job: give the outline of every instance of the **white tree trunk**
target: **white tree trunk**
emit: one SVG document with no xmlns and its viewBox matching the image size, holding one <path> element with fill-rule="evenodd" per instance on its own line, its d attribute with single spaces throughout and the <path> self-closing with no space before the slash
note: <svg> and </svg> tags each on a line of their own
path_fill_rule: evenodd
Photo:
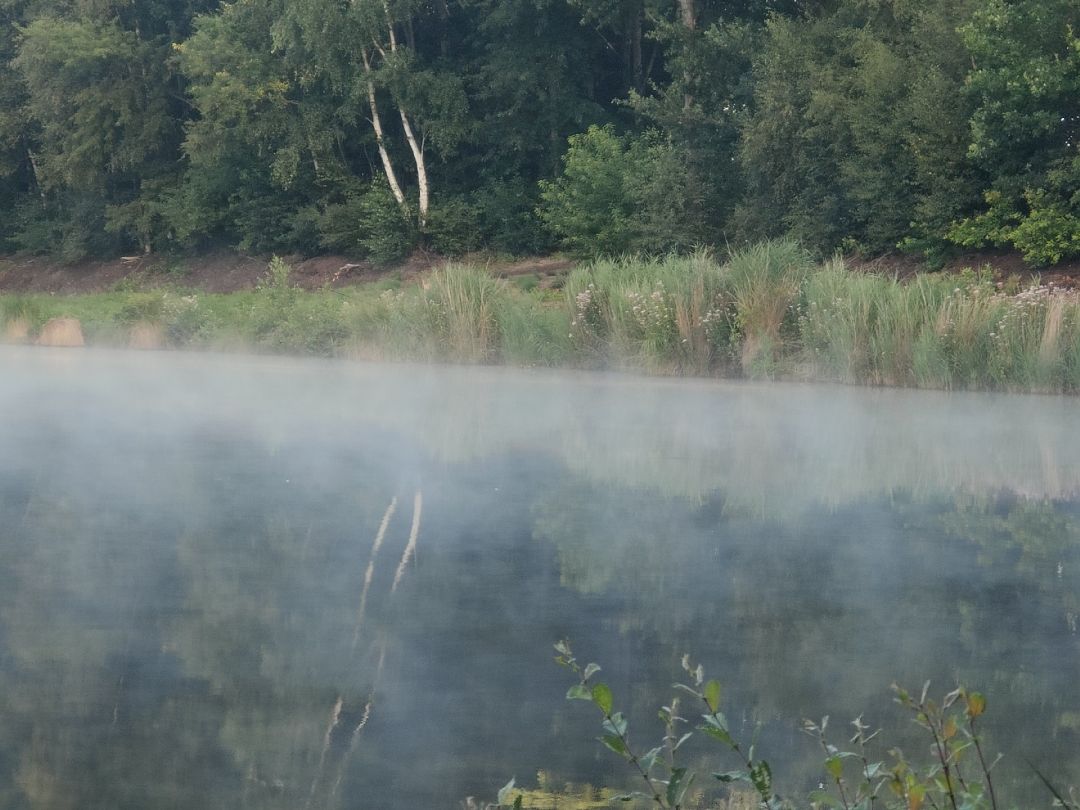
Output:
<svg viewBox="0 0 1080 810">
<path fill-rule="evenodd" d="M 377 105 L 374 82 L 371 76 L 371 67 L 366 51 L 362 52 L 365 72 L 367 76 L 368 102 L 371 114 L 371 121 L 376 138 L 377 146 L 386 176 L 393 195 L 400 206 L 407 211 L 408 205 L 404 194 L 398 181 L 389 155 L 385 147 L 383 131 Z"/>
<path fill-rule="evenodd" d="M 423 146 L 418 143 L 406 112 L 399 104 L 399 111 L 406 137 L 414 158 L 416 167 L 419 191 L 418 209 L 419 213 L 419 225 L 422 230 L 426 225 L 429 207 L 430 194 Z"/>
<path fill-rule="evenodd" d="M 31 149 L 27 148 L 26 153 L 30 164 L 34 182 L 37 187 L 42 202 L 42 206 L 46 207 L 46 196 L 45 191 L 40 179 L 38 164 L 36 157 Z"/>
<path fill-rule="evenodd" d="M 678 0 L 682 21 L 685 27 L 689 30 L 693 31 L 696 27 L 696 12 L 694 0 Z"/>
<path fill-rule="evenodd" d="M 418 224 L 422 230 L 426 225 L 430 198 L 429 186 L 423 147 L 416 139 L 412 126 L 405 108 L 398 104 L 399 112 L 406 138 L 413 156 L 416 168 L 419 192 L 418 209 Z M 387 0 L 383 0 L 384 10 L 386 14 L 390 48 L 393 54 L 397 49 L 397 41 L 393 21 Z"/>
</svg>

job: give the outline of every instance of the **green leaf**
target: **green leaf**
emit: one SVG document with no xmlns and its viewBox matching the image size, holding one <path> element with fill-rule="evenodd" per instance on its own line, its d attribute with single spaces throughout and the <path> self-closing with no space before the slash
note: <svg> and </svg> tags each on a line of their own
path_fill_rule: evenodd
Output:
<svg viewBox="0 0 1080 810">
<path fill-rule="evenodd" d="M 756 789 L 763 799 L 771 796 L 772 781 L 771 769 L 766 761 L 763 760 L 753 764 L 750 770 L 750 779 Z"/>
<path fill-rule="evenodd" d="M 594 663 L 589 663 L 585 668 L 583 675 L 583 679 L 588 680 L 593 675 L 601 670 L 600 666 Z"/>
<path fill-rule="evenodd" d="M 560 641 L 554 644 L 554 649 L 562 655 L 567 657 L 571 657 L 571 652 L 569 647 L 565 641 Z"/>
<path fill-rule="evenodd" d="M 652 749 L 640 757 L 639 761 L 643 770 L 647 773 L 651 770 L 660 754 L 661 754 L 664 748 L 659 746 Z"/>
<path fill-rule="evenodd" d="M 586 686 L 582 684 L 577 684 L 570 687 L 566 695 L 566 700 L 592 700 L 593 698 L 591 690 Z"/>
<path fill-rule="evenodd" d="M 515 799 L 513 806 L 513 810 L 522 810 L 523 806 L 523 795 L 519 794 Z"/>
<path fill-rule="evenodd" d="M 721 686 L 719 682 L 715 680 L 709 680 L 704 687 L 704 699 L 712 712 L 717 712 L 720 704 L 721 692 Z"/>
<path fill-rule="evenodd" d="M 843 771 L 843 765 L 841 757 L 835 755 L 827 758 L 824 763 L 826 770 L 833 779 L 838 780 L 841 778 Z"/>
<path fill-rule="evenodd" d="M 811 801 L 825 806 L 838 808 L 843 806 L 841 802 L 835 797 L 823 790 L 814 790 L 808 795 Z"/>
<path fill-rule="evenodd" d="M 681 745 L 694 735 L 692 732 L 687 732 L 681 736 L 679 740 L 672 746 L 672 751 L 677 751 Z"/>
<path fill-rule="evenodd" d="M 702 716 L 705 722 L 708 726 L 717 728 L 724 731 L 728 730 L 726 718 L 722 713 L 716 712 L 712 714 Z"/>
<path fill-rule="evenodd" d="M 696 727 L 701 731 L 724 743 L 733 749 L 737 747 L 736 742 L 726 730 L 710 725 L 705 725 Z"/>
<path fill-rule="evenodd" d="M 686 772 L 686 768 L 673 768 L 667 785 L 666 796 L 669 807 L 674 807 L 678 804 L 682 794 L 679 789 L 680 784 Z"/>
<path fill-rule="evenodd" d="M 619 712 L 614 713 L 609 719 L 605 719 L 602 724 L 602 728 L 612 734 L 619 736 L 625 736 L 628 724 L 624 716 Z"/>
<path fill-rule="evenodd" d="M 611 750 L 623 757 L 629 756 L 628 748 L 621 738 L 617 736 L 608 734 L 599 739 L 603 744 Z"/>
<path fill-rule="evenodd" d="M 591 694 L 591 699 L 601 710 L 606 715 L 610 715 L 613 704 L 613 697 L 610 689 L 605 683 L 598 683 L 592 687 Z"/>
</svg>

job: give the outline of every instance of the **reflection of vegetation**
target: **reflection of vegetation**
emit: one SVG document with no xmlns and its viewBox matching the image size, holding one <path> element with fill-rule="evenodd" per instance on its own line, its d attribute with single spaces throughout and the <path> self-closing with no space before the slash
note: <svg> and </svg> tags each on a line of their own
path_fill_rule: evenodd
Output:
<svg viewBox="0 0 1080 810">
<path fill-rule="evenodd" d="M 757 726 L 789 793 L 817 783 L 821 766 L 789 723 L 799 716 L 847 716 L 874 702 L 891 679 L 979 682 L 994 704 L 987 744 L 1005 739 L 1067 782 L 1076 781 L 1078 636 L 1075 630 L 1080 515 L 1075 504 L 1077 442 L 1066 407 L 1056 400 L 959 398 L 792 387 L 790 400 L 752 389 L 518 375 L 395 368 L 236 365 L 213 358 L 164 357 L 134 374 L 139 397 L 114 391 L 131 361 L 86 357 L 93 380 L 68 367 L 60 377 L 85 384 L 84 403 L 6 408 L 15 421 L 0 436 L 0 573 L 0 806 L 16 808 L 146 807 L 297 808 L 331 805 L 361 806 L 366 795 L 392 796 L 387 807 L 430 806 L 435 796 L 462 797 L 548 764 L 550 779 L 531 796 L 540 804 L 563 783 L 608 783 L 609 762 L 582 757 L 564 741 L 584 730 L 583 719 L 563 708 L 536 639 L 568 636 L 612 664 L 605 674 L 646 736 L 662 732 L 649 706 L 686 649 L 707 657 L 744 711 L 728 716 L 730 732 L 746 740 Z M 410 531 L 409 503 L 423 480 L 423 536 L 393 600 L 389 596 Z M 400 499 L 374 566 L 362 633 L 356 628 L 373 537 L 394 494 Z M 214 414 L 163 376 L 176 374 L 182 384 L 227 390 Z M 386 665 L 360 742 L 349 757 L 350 735 L 364 719 L 385 639 Z M 43 385 L 16 367 L 3 404 Z M 1029 778 L 1006 761 L 1000 777 L 1008 790 Z M 887 706 L 875 723 L 895 727 L 898 709 Z M 685 748 L 694 765 L 707 755 L 693 738 Z"/>
<path fill-rule="evenodd" d="M 787 739 L 782 719 L 823 710 L 833 714 L 858 713 L 895 677 L 908 682 L 929 675 L 937 682 L 979 680 L 994 694 L 1003 694 L 988 732 L 993 740 L 1009 737 L 1012 744 L 1074 779 L 1079 776 L 1065 740 L 1076 740 L 1077 731 L 1058 713 L 1076 697 L 1075 668 L 1080 662 L 1080 638 L 1076 633 L 1080 519 L 1070 504 L 1015 497 L 917 499 L 906 493 L 830 511 L 806 511 L 798 524 L 763 521 L 728 508 L 721 495 L 699 504 L 645 492 L 592 487 L 574 480 L 536 500 L 536 538 L 556 546 L 563 583 L 587 594 L 622 594 L 616 627 L 633 630 L 640 659 L 632 667 L 652 690 L 663 683 L 662 667 L 687 648 L 716 659 L 721 680 L 733 684 L 740 702 L 749 707 L 740 722 L 745 726 L 764 723 L 764 733 L 796 767 L 784 771 L 795 780 L 810 778 L 810 762 Z M 1007 765 L 1005 779 L 1030 782 L 1030 774 Z M 631 694 L 632 708 L 643 712 L 645 686 Z M 897 720 L 886 711 L 882 723 Z M 1053 730 L 1052 743 L 1041 730 Z"/>
</svg>

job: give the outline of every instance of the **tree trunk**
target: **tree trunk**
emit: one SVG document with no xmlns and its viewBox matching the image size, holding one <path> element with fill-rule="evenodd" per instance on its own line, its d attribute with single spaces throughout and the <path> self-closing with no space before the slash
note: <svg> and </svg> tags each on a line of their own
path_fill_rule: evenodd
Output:
<svg viewBox="0 0 1080 810">
<path fill-rule="evenodd" d="M 441 54 L 444 58 L 449 56 L 449 24 L 450 12 L 447 0 L 436 0 L 436 7 L 440 20 L 439 33 Z"/>
<path fill-rule="evenodd" d="M 43 208 L 47 205 L 45 190 L 40 181 L 39 170 L 36 157 L 31 149 L 27 148 L 26 151 L 27 156 L 35 184 L 37 187 Z"/>
<path fill-rule="evenodd" d="M 644 93 L 645 85 L 643 70 L 642 49 L 642 23 L 643 9 L 639 9 L 635 12 L 631 32 L 631 58 L 632 86 L 640 93 Z"/>
<path fill-rule="evenodd" d="M 693 33 L 696 29 L 696 24 L 697 20 L 696 15 L 695 0 L 678 0 L 681 19 L 684 26 L 688 32 Z M 684 77 L 686 88 L 684 95 L 684 111 L 689 111 L 693 104 L 693 96 L 689 90 L 692 77 L 688 72 Z"/>
<path fill-rule="evenodd" d="M 423 146 L 416 138 L 406 110 L 398 103 L 399 113 L 408 144 L 413 155 L 416 168 L 419 193 L 418 206 L 418 225 L 422 230 L 426 227 L 429 208 L 430 193 Z M 396 52 L 397 46 L 397 41 L 388 3 L 384 0 L 384 9 L 386 14 L 391 52 Z M 407 36 L 411 30 L 411 26 L 407 31 Z"/>
<path fill-rule="evenodd" d="M 696 29 L 696 15 L 695 0 L 678 0 L 681 18 L 684 25 L 688 30 L 692 31 Z"/>
<path fill-rule="evenodd" d="M 429 204 L 429 187 L 423 145 L 418 143 L 405 109 L 399 105 L 399 111 L 406 137 L 414 158 L 416 167 L 419 191 L 419 200 L 418 204 L 419 218 L 418 223 L 421 229 L 426 227 Z"/>
<path fill-rule="evenodd" d="M 394 197 L 403 210 L 408 211 L 408 205 L 403 192 L 397 180 L 395 172 L 384 142 L 383 131 L 377 105 L 374 82 L 371 76 L 370 62 L 366 50 L 362 50 L 362 55 L 364 68 L 367 79 L 368 99 L 371 116 L 371 121 L 376 138 L 377 146 L 387 179 Z"/>
</svg>

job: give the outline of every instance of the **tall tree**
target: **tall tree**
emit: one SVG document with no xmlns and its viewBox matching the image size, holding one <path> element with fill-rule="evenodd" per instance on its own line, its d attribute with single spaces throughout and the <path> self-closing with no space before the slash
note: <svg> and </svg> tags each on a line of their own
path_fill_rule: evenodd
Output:
<svg viewBox="0 0 1080 810">
<path fill-rule="evenodd" d="M 43 3 L 21 33 L 18 55 L 13 62 L 26 86 L 26 127 L 37 132 L 37 152 L 27 149 L 27 159 L 42 194 L 64 210 L 74 229 L 70 249 L 73 258 L 82 250 L 101 244 L 101 230 L 115 232 L 122 246 L 133 242 L 148 252 L 163 233 L 163 192 L 176 179 L 178 151 L 185 108 L 182 80 L 176 72 L 171 55 L 172 41 L 187 34 L 187 25 L 200 3 L 175 0 L 158 4 L 75 2 L 70 5 Z"/>
<path fill-rule="evenodd" d="M 972 122 L 970 156 L 992 177 L 985 193 L 984 211 L 958 224 L 951 234 L 957 242 L 970 246 L 989 244 L 1016 246 L 1034 263 L 1051 263 L 1080 254 L 1080 7 L 1069 0 L 986 0 L 963 29 L 964 41 L 972 56 L 970 87 L 975 106 Z"/>
<path fill-rule="evenodd" d="M 887 252 L 916 234 L 912 247 L 940 251 L 949 222 L 971 208 L 974 185 L 966 154 L 965 122 L 970 111 L 963 103 L 964 47 L 955 29 L 967 18 L 969 3 L 942 4 L 928 0 L 890 0 L 882 3 L 842 0 L 828 13 L 807 19 L 771 19 L 762 51 L 756 61 L 753 111 L 744 121 L 739 150 L 748 188 L 738 219 L 748 236 L 787 232 L 825 252 L 843 245 L 874 253 Z"/>
</svg>

